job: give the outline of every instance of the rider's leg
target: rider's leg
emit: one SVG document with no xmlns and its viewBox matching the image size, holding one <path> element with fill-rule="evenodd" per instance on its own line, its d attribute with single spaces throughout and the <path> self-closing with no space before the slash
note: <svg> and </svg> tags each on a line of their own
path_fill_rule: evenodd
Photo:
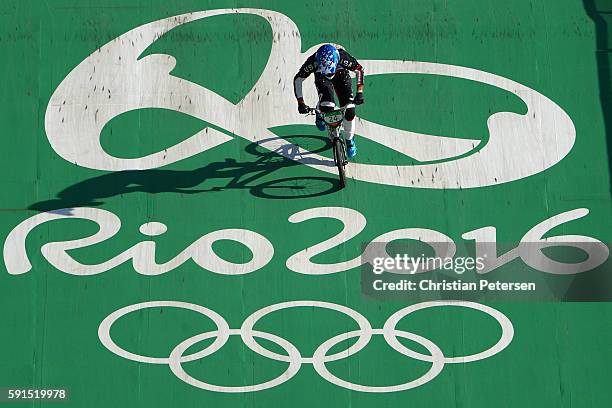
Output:
<svg viewBox="0 0 612 408">
<path fill-rule="evenodd" d="M 345 116 L 343 120 L 343 126 L 347 147 L 347 157 L 352 158 L 357 155 L 357 150 L 356 143 L 354 139 L 354 131 L 355 123 L 354 119 L 355 115 L 354 113 L 355 109 L 354 104 L 346 104 L 347 109 L 345 111 Z M 352 112 L 353 112 L 348 115 L 347 116 L 347 112 Z"/>
<path fill-rule="evenodd" d="M 319 101 L 317 107 L 322 112 L 326 112 L 331 111 L 335 109 L 334 95 L 333 94 L 334 90 L 333 85 L 331 81 L 321 76 L 315 76 L 315 85 L 317 89 L 319 96 Z M 316 118 L 315 123 L 320 131 L 325 131 L 325 123 L 320 115 L 317 114 Z"/>
<path fill-rule="evenodd" d="M 349 107 L 353 104 L 349 104 L 347 109 L 344 112 L 344 118 L 342 121 L 342 127 L 344 130 L 344 137 L 348 140 L 353 140 L 353 136 L 355 136 L 355 118 L 354 113 L 352 118 L 348 120 L 346 113 L 347 112 L 352 109 L 354 112 L 355 108 L 356 107 Z"/>
<path fill-rule="evenodd" d="M 348 140 L 352 140 L 354 136 L 354 132 L 355 122 L 354 120 L 355 116 L 355 106 L 353 103 L 349 103 L 345 105 L 345 112 L 343 122 L 343 127 L 345 134 L 345 138 Z"/>
<path fill-rule="evenodd" d="M 356 111 L 353 102 L 352 82 L 348 71 L 344 70 L 338 72 L 334 78 L 333 84 L 341 106 L 345 108 L 343 123 L 343 127 L 345 138 L 347 142 L 347 154 L 350 159 L 355 156 L 357 152 L 356 144 L 354 140 L 355 118 Z"/>
</svg>

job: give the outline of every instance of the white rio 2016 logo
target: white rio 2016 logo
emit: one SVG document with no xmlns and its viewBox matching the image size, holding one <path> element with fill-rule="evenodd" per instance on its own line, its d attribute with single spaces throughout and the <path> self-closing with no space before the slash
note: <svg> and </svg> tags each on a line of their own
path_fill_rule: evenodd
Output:
<svg viewBox="0 0 612 408">
<path fill-rule="evenodd" d="M 182 160 L 231 140 L 231 136 L 211 128 L 205 129 L 166 149 L 146 156 L 132 159 L 114 157 L 103 150 L 99 140 L 102 129 L 113 118 L 126 112 L 146 108 L 160 108 L 183 112 L 308 166 L 331 173 L 335 171 L 329 159 L 297 147 L 273 134 L 269 129 L 277 126 L 310 123 L 307 119 L 296 115 L 292 89 L 293 73 L 297 71 L 301 62 L 319 46 L 315 46 L 302 54 L 298 27 L 284 14 L 267 10 L 242 8 L 200 11 L 163 19 L 140 26 L 120 36 L 94 52 L 77 66 L 61 83 L 52 96 L 46 111 L 45 124 L 46 133 L 53 149 L 65 160 L 87 168 L 114 171 L 133 169 L 153 169 Z M 467 155 L 480 144 L 481 140 L 466 140 L 417 133 L 384 126 L 364 119 L 357 119 L 357 134 L 425 163 L 418 165 L 381 165 L 353 163 L 348 168 L 349 176 L 359 180 L 388 185 L 423 188 L 473 188 L 509 182 L 541 172 L 562 160 L 570 152 L 575 140 L 575 128 L 570 118 L 557 104 L 536 91 L 509 79 L 479 70 L 459 66 L 426 62 L 391 60 L 361 60 L 368 75 L 399 74 L 427 74 L 461 78 L 494 86 L 516 95 L 526 104 L 528 111 L 524 115 L 508 112 L 498 112 L 488 117 L 489 141 L 475 154 Z M 166 33 L 181 25 L 205 18 L 232 13 L 253 14 L 265 18 L 271 26 L 274 39 L 265 69 L 251 91 L 236 105 L 198 84 L 170 75 L 177 62 L 172 56 L 156 54 L 139 59 L 144 50 Z M 316 100 L 313 86 L 306 86 L 306 100 Z"/>
<path fill-rule="evenodd" d="M 45 243 L 41 249 L 43 255 L 55 268 L 72 275 L 94 275 L 110 270 L 127 261 L 131 261 L 135 271 L 143 275 L 158 275 L 171 271 L 190 259 L 204 269 L 220 274 L 235 275 L 251 273 L 267 265 L 274 256 L 274 247 L 266 237 L 253 231 L 242 229 L 225 229 L 207 233 L 191 244 L 172 259 L 162 264 L 156 263 L 156 243 L 151 240 L 139 242 L 116 256 L 102 263 L 93 265 L 80 263 L 69 254 L 70 250 L 91 246 L 112 238 L 121 229 L 121 220 L 113 213 L 104 209 L 82 207 L 38 214 L 22 222 L 11 231 L 5 242 L 3 251 L 5 264 L 9 274 L 16 275 L 27 273 L 32 267 L 26 251 L 26 240 L 31 231 L 40 225 L 54 220 L 75 218 L 88 220 L 96 223 L 100 228 L 95 234 L 81 239 Z M 579 208 L 556 215 L 536 225 L 525 234 L 516 248 L 498 256 L 495 227 L 484 227 L 461 234 L 463 239 L 475 241 L 476 255 L 484 259 L 484 268 L 478 273 L 488 273 L 517 258 L 533 268 L 548 273 L 562 275 L 575 274 L 591 270 L 608 260 L 609 251 L 606 245 L 592 237 L 577 235 L 543 237 L 552 229 L 567 222 L 581 218 L 588 214 L 588 209 Z M 365 263 L 372 263 L 372 253 L 381 251 L 379 244 L 400 240 L 416 240 L 429 244 L 439 258 L 453 257 L 456 252 L 456 244 L 449 236 L 435 230 L 423 228 L 404 228 L 391 231 L 374 238 L 365 250 L 363 255 L 347 261 L 328 264 L 315 263 L 310 260 L 317 255 L 353 239 L 363 231 L 366 225 L 366 219 L 359 211 L 342 207 L 320 207 L 300 211 L 287 218 L 292 223 L 299 223 L 318 218 L 331 218 L 341 221 L 345 227 L 337 235 L 298 252 L 286 259 L 287 268 L 295 272 L 310 275 L 320 275 L 338 273 L 356 268 Z M 214 242 L 219 240 L 232 240 L 242 244 L 252 252 L 252 260 L 246 263 L 233 263 L 219 257 L 212 248 Z M 556 246 L 579 248 L 587 254 L 587 259 L 576 263 L 565 263 L 549 258 L 541 249 Z M 158 222 L 147 222 L 140 227 L 140 232 L 147 236 L 161 235 L 167 231 L 166 225 Z M 417 273 L 427 272 L 426 268 L 421 268 Z"/>
</svg>

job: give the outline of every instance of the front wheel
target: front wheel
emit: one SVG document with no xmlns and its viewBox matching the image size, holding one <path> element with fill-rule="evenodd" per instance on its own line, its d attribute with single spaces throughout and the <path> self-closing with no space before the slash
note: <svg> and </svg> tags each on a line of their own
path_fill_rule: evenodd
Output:
<svg viewBox="0 0 612 408">
<path fill-rule="evenodd" d="M 342 190 L 346 185 L 345 167 L 346 161 L 344 145 L 339 137 L 335 137 L 333 141 L 334 160 L 338 169 L 340 184 L 339 186 Z"/>
</svg>

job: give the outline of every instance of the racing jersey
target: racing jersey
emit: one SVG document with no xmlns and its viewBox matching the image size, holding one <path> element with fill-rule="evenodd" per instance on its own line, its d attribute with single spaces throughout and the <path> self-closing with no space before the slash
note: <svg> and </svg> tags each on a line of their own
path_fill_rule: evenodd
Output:
<svg viewBox="0 0 612 408">
<path fill-rule="evenodd" d="M 318 68 L 316 60 L 316 53 L 310 56 L 304 63 L 294 78 L 294 93 L 297 99 L 303 98 L 302 87 L 302 82 L 314 72 L 315 76 L 325 77 L 320 73 L 318 72 Z M 361 87 L 363 84 L 364 69 L 358 62 L 358 61 L 342 48 L 338 49 L 339 57 L 339 61 L 337 67 L 336 76 L 340 71 L 345 70 L 354 71 L 356 74 L 357 87 Z"/>
</svg>

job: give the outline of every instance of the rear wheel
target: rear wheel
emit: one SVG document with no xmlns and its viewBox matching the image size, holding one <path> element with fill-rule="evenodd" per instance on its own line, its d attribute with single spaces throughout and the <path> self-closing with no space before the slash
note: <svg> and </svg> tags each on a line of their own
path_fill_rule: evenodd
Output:
<svg viewBox="0 0 612 408">
<path fill-rule="evenodd" d="M 344 188 L 346 186 L 345 167 L 346 160 L 345 155 L 344 145 L 339 137 L 335 137 L 333 142 L 334 160 L 338 169 L 339 176 L 340 182 L 340 188 Z"/>
</svg>

